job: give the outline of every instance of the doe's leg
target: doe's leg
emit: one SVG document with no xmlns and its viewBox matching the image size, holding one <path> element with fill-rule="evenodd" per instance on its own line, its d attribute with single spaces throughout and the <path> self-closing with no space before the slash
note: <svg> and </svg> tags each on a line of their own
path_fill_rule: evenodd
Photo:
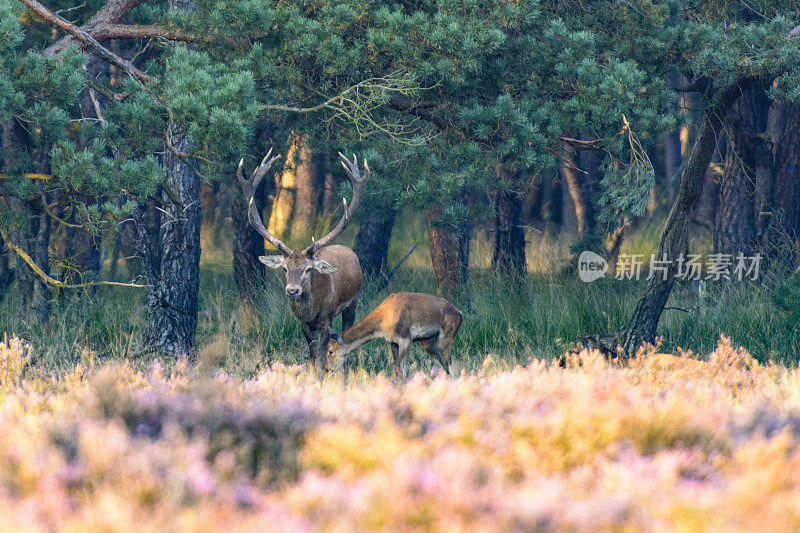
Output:
<svg viewBox="0 0 800 533">
<path fill-rule="evenodd" d="M 449 367 L 449 356 L 447 360 L 444 359 L 438 343 L 438 339 L 434 337 L 434 339 L 421 342 L 422 347 L 439 363 L 448 375 L 450 374 Z"/>
<path fill-rule="evenodd" d="M 318 345 L 314 343 L 316 343 L 316 339 L 317 335 L 315 330 L 310 325 L 306 324 L 301 324 L 302 331 L 308 346 L 309 352 L 309 356 L 308 356 L 311 361 L 314 361 L 316 357 L 316 353 L 318 350 Z"/>
</svg>

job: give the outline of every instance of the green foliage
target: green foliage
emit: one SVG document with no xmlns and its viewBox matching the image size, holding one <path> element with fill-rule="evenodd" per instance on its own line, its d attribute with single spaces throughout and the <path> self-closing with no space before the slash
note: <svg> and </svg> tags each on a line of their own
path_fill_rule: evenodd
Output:
<svg viewBox="0 0 800 533">
<path fill-rule="evenodd" d="M 785 100 L 800 99 L 800 45 L 785 34 L 800 21 L 793 1 L 655 0 L 559 2 L 551 0 L 425 0 L 418 2 L 347 0 L 304 0 L 299 2 L 194 0 L 192 12 L 168 11 L 164 3 L 144 3 L 128 16 L 128 22 L 175 27 L 204 38 L 188 46 L 150 41 L 145 57 L 143 68 L 157 80 L 147 86 L 94 73 L 89 81 L 84 68 L 88 56 L 72 47 L 47 60 L 38 51 L 54 39 L 47 25 L 21 9 L 18 1 L 0 0 L 0 120 L 13 118 L 26 133 L 16 150 L 3 154 L 5 171 L 12 176 L 0 185 L 1 195 L 28 199 L 55 196 L 68 205 L 81 195 L 99 199 L 101 215 L 86 213 L 86 220 L 117 219 L 126 210 L 118 206 L 156 194 L 163 175 L 156 158 L 164 151 L 168 124 L 174 141 L 189 139 L 185 152 L 206 179 L 229 175 L 239 157 L 264 153 L 264 138 L 283 151 L 292 135 L 301 133 L 316 149 L 366 154 L 374 173 L 364 204 L 382 207 L 442 208 L 441 224 L 456 225 L 468 212 L 459 199 L 464 188 L 493 191 L 508 187 L 494 176 L 498 164 L 524 172 L 531 183 L 554 164 L 561 136 L 593 142 L 603 155 L 602 218 L 611 224 L 643 212 L 655 175 L 644 153 L 660 133 L 675 127 L 675 92 L 666 86 L 667 75 L 678 70 L 692 82 L 703 81 L 713 90 L 744 74 L 778 77 L 772 95 Z M 59 0 L 52 9 L 68 9 L 72 19 L 83 23 L 101 7 L 102 1 Z M 99 93 L 119 95 L 102 101 L 104 121 L 97 121 L 85 102 L 90 83 Z M 50 156 L 53 178 L 43 184 L 20 178 Z"/>
</svg>

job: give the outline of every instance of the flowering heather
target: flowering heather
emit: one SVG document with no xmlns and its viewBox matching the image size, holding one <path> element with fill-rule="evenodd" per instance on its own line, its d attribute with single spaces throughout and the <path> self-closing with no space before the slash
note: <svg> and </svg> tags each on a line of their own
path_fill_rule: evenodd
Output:
<svg viewBox="0 0 800 533">
<path fill-rule="evenodd" d="M 0 345 L 0 530 L 228 531 L 407 530 L 457 531 L 532 530 L 798 530 L 800 522 L 800 371 L 775 365 L 763 366 L 724 337 L 705 363 L 686 353 L 679 356 L 647 352 L 623 366 L 608 363 L 597 354 L 586 352 L 569 361 L 566 370 L 548 361 L 533 360 L 527 367 L 508 368 L 488 357 L 481 371 L 456 377 L 415 375 L 403 386 L 359 372 L 318 383 L 305 368 L 276 364 L 249 381 L 222 374 L 198 379 L 189 370 L 166 376 L 157 361 L 146 374 L 119 364 L 88 370 L 79 366 L 67 376 L 43 382 L 21 374 L 30 349 L 15 338 Z"/>
</svg>

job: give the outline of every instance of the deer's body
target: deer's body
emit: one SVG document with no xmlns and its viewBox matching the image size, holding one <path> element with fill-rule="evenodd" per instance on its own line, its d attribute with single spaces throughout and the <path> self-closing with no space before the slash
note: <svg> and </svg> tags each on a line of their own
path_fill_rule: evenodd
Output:
<svg viewBox="0 0 800 533">
<path fill-rule="evenodd" d="M 441 364 L 445 371 L 449 374 L 453 342 L 461 325 L 462 313 L 446 300 L 429 294 L 400 292 L 389 296 L 374 310 L 338 338 L 331 339 L 328 344 L 328 370 L 335 370 L 343 365 L 346 355 L 371 340 L 381 339 L 389 343 L 392 349 L 394 360 L 394 376 L 398 378 L 405 376 L 409 350 L 412 342 L 417 342 Z"/>
<path fill-rule="evenodd" d="M 350 248 L 339 245 L 331 245 L 320 249 L 315 253 L 314 258 L 324 261 L 336 270 L 330 273 L 323 273 L 313 268 L 309 273 L 308 286 L 298 297 L 289 299 L 289 307 L 294 316 L 301 322 L 305 336 L 310 345 L 314 337 L 309 338 L 311 332 L 327 331 L 335 317 L 342 313 L 343 329 L 353 326 L 357 303 L 357 298 L 363 283 L 363 275 L 358 258 Z"/>
<path fill-rule="evenodd" d="M 271 149 L 248 181 L 242 174 L 242 160 L 237 171 L 237 176 L 248 204 L 248 217 L 252 226 L 282 254 L 259 257 L 260 261 L 270 268 L 284 270 L 286 281 L 285 292 L 288 298 L 291 311 L 300 322 L 309 348 L 309 353 L 319 377 L 323 377 L 326 366 L 326 349 L 333 319 L 341 313 L 344 330 L 352 326 L 356 314 L 357 298 L 363 284 L 363 275 L 358 258 L 352 250 L 344 246 L 330 244 L 344 229 L 357 208 L 365 184 L 369 176 L 369 168 L 364 160 L 365 176 L 361 177 L 356 158 L 351 161 L 341 154 L 343 165 L 353 185 L 352 201 L 350 205 L 344 200 L 344 213 L 337 226 L 325 236 L 304 249 L 292 249 L 267 230 L 254 204 L 254 196 L 258 185 L 278 156 L 270 159 Z"/>
</svg>

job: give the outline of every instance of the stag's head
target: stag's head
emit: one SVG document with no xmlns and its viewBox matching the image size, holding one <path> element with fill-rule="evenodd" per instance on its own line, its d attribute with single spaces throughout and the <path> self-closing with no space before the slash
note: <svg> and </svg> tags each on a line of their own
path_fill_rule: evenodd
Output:
<svg viewBox="0 0 800 533">
<path fill-rule="evenodd" d="M 250 179 L 245 179 L 242 173 L 242 159 L 237 170 L 237 176 L 248 204 L 248 215 L 251 225 L 271 244 L 280 251 L 280 255 L 260 256 L 260 261 L 268 267 L 275 269 L 281 268 L 285 271 L 286 281 L 285 292 L 289 298 L 296 299 L 307 293 L 313 270 L 326 275 L 337 271 L 332 265 L 314 256 L 316 251 L 332 242 L 344 229 L 358 206 L 364 186 L 369 177 L 370 172 L 366 160 L 364 160 L 365 175 L 361 177 L 356 156 L 351 161 L 341 153 L 342 164 L 352 183 L 353 195 L 350 204 L 343 198 L 344 213 L 338 224 L 324 237 L 314 242 L 307 248 L 293 250 L 267 230 L 255 206 L 254 198 L 257 187 L 272 165 L 280 156 L 271 157 L 271 148 L 258 167 L 254 170 Z"/>
<path fill-rule="evenodd" d="M 324 260 L 314 258 L 307 250 L 292 250 L 287 256 L 281 255 L 263 256 L 259 257 L 260 261 L 268 267 L 275 269 L 283 268 L 285 274 L 286 282 L 285 289 L 286 295 L 292 299 L 298 299 L 307 289 L 313 270 L 325 274 L 335 273 L 337 269 Z"/>
</svg>

